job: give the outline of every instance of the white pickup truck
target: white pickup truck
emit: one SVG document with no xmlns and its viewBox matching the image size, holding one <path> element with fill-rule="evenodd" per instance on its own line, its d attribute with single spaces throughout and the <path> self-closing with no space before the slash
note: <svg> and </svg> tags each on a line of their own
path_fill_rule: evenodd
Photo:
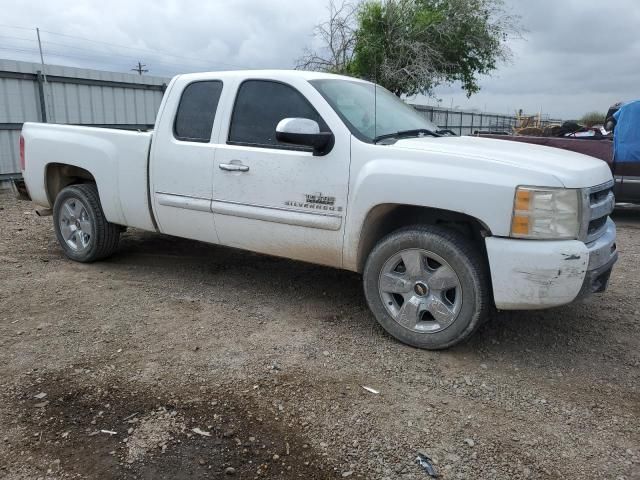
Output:
<svg viewBox="0 0 640 480">
<path fill-rule="evenodd" d="M 49 124 L 25 123 L 20 141 L 22 172 L 32 200 L 52 212 L 57 239 L 68 258 L 85 263 L 102 259 L 114 253 L 122 230 L 131 227 L 335 267 L 362 273 L 366 299 L 377 321 L 394 337 L 410 345 L 430 349 L 446 348 L 470 336 L 492 309 L 536 309 L 564 305 L 584 295 L 605 290 L 617 254 L 615 224 L 608 218 L 614 207 L 612 175 L 605 162 L 573 152 L 520 143 L 470 137 L 440 136 L 432 123 L 384 89 L 362 80 L 326 74 L 296 71 L 241 71 L 179 75 L 170 82 L 160 108 L 153 133 Z"/>
</svg>

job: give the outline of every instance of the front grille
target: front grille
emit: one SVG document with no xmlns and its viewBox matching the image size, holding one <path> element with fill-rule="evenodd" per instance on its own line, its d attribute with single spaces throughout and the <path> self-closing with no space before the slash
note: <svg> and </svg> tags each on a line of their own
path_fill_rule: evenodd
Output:
<svg viewBox="0 0 640 480">
<path fill-rule="evenodd" d="M 585 243 L 589 243 L 600 237 L 606 231 L 606 224 L 608 217 L 612 212 L 615 204 L 615 200 L 613 192 L 614 184 L 612 180 L 611 182 L 588 189 L 586 197 L 586 202 L 587 206 L 584 218 L 584 223 L 586 226 L 583 231 L 583 236 Z"/>
<path fill-rule="evenodd" d="M 592 236 L 597 234 L 605 225 L 607 220 L 607 217 L 602 217 L 595 220 L 590 221 L 588 227 L 588 236 Z"/>
<path fill-rule="evenodd" d="M 602 190 L 591 191 L 590 195 L 590 202 L 593 206 L 593 204 L 597 204 L 601 202 L 607 198 L 613 191 L 613 185 L 612 187 L 606 188 Z M 594 187 L 597 188 L 599 187 Z"/>
</svg>

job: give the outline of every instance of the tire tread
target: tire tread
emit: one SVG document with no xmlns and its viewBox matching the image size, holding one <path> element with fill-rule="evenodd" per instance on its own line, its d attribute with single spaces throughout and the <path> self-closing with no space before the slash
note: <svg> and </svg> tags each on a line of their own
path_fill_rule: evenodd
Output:
<svg viewBox="0 0 640 480">
<path fill-rule="evenodd" d="M 492 306 L 491 299 L 491 282 L 486 261 L 480 249 L 469 239 L 457 231 L 443 226 L 418 224 L 401 228 L 390 233 L 381 239 L 371 252 L 367 260 L 364 271 L 365 281 L 365 295 L 376 317 L 384 312 L 377 313 L 372 304 L 371 295 L 378 295 L 377 291 L 369 292 L 367 286 L 367 277 L 371 275 L 372 263 L 390 243 L 406 240 L 407 235 L 415 235 L 423 238 L 428 235 L 432 241 L 450 243 L 465 258 L 471 271 L 472 280 L 475 285 L 475 308 L 473 317 L 468 326 L 458 335 L 449 341 L 430 345 L 423 344 L 406 339 L 400 339 L 404 342 L 416 347 L 434 350 L 446 349 L 469 338 L 487 318 Z M 389 314 L 384 311 L 385 316 Z"/>
<path fill-rule="evenodd" d="M 95 233 L 94 237 L 95 245 L 88 256 L 82 259 L 74 258 L 74 260 L 85 262 L 94 262 L 111 256 L 118 246 L 120 234 L 120 226 L 112 223 L 107 220 L 102 209 L 96 184 L 92 183 L 70 185 L 60 192 L 59 197 L 64 192 L 72 193 L 86 200 L 89 208 L 93 210 L 95 221 Z"/>
</svg>

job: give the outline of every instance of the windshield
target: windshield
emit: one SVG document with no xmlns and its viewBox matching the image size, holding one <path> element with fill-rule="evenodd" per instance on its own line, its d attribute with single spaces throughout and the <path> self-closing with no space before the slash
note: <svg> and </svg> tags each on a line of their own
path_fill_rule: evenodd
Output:
<svg viewBox="0 0 640 480">
<path fill-rule="evenodd" d="M 354 135 L 363 140 L 371 142 L 376 138 L 404 131 L 417 131 L 421 130 L 435 132 L 439 129 L 419 113 L 383 87 L 377 86 L 374 94 L 374 84 L 358 81 L 353 81 L 338 79 L 324 79 L 309 81 L 323 96 L 343 120 Z"/>
</svg>

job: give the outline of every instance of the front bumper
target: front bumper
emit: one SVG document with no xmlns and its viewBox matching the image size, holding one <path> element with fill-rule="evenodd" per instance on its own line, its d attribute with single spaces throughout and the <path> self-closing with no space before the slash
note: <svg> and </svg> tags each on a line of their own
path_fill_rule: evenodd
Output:
<svg viewBox="0 0 640 480">
<path fill-rule="evenodd" d="M 613 267 L 618 259 L 618 255 L 616 243 L 616 230 L 614 222 L 608 218 L 605 232 L 601 237 L 586 246 L 589 248 L 589 264 L 582 287 L 577 297 L 582 297 L 587 296 L 593 293 L 599 293 L 606 290 Z"/>
<path fill-rule="evenodd" d="M 606 290 L 612 268 L 617 259 L 615 224 L 608 218 L 605 231 L 599 238 L 588 244 L 575 240 L 548 241 L 525 240 L 491 237 L 486 238 L 486 243 L 496 307 L 503 310 L 540 309 L 563 305 L 571 302 L 579 297 Z"/>
</svg>

